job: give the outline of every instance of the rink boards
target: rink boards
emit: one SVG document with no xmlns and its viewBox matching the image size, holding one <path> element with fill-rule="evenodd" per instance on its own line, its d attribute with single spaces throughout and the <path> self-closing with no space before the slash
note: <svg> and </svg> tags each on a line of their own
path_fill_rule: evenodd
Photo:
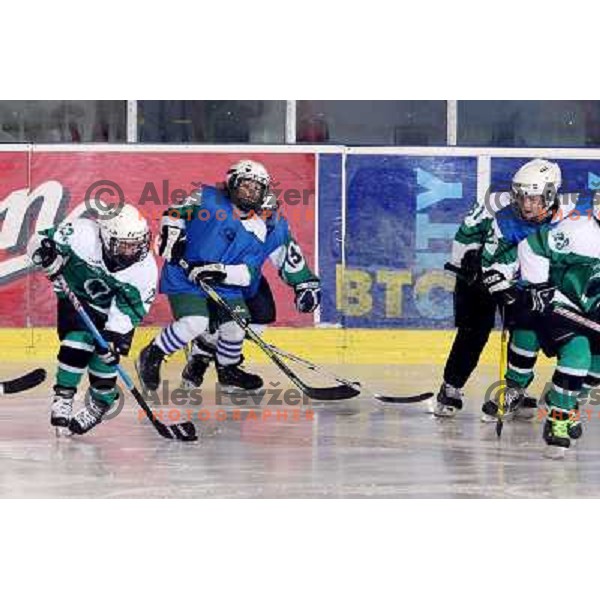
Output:
<svg viewBox="0 0 600 600">
<path fill-rule="evenodd" d="M 512 172 L 534 155 L 557 159 L 563 171 L 563 191 L 593 191 L 600 186 L 600 150 L 564 149 L 422 148 L 351 148 L 335 146 L 155 146 L 133 145 L 2 145 L 0 149 L 0 328 L 17 328 L 0 332 L 4 348 L 24 353 L 43 352 L 53 346 L 52 335 L 44 330 L 54 325 L 54 299 L 49 286 L 40 274 L 28 275 L 25 247 L 32 232 L 56 224 L 67 217 L 84 214 L 96 194 L 109 202 L 120 190 L 126 199 L 136 204 L 149 220 L 155 233 L 163 210 L 203 184 L 213 185 L 221 180 L 228 165 L 244 157 L 262 161 L 272 173 L 276 192 L 298 241 L 322 278 L 324 295 L 321 310 L 315 315 L 300 315 L 293 309 L 293 295 L 269 266 L 267 271 L 278 305 L 277 327 L 293 329 L 271 332 L 273 336 L 327 358 L 342 359 L 352 362 L 359 353 L 364 361 L 382 361 L 381 356 L 391 356 L 391 360 L 436 362 L 446 349 L 452 324 L 452 276 L 443 271 L 457 227 L 475 199 L 508 189 Z M 158 327 L 169 319 L 169 312 L 163 297 L 153 308 L 147 324 Z"/>
</svg>

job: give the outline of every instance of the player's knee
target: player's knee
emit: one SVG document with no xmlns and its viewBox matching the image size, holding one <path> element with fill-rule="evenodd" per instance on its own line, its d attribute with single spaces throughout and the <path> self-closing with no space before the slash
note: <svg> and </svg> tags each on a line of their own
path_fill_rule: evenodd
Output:
<svg viewBox="0 0 600 600">
<path fill-rule="evenodd" d="M 188 316 L 180 318 L 176 323 L 177 327 L 177 333 L 179 338 L 187 342 L 193 339 L 204 332 L 208 327 L 208 318 L 204 316 L 195 315 L 197 316 Z"/>
<path fill-rule="evenodd" d="M 239 342 L 243 340 L 245 336 L 245 331 L 238 325 L 234 321 L 230 321 L 223 324 L 219 327 L 219 336 L 224 339 L 234 342 Z"/>
</svg>

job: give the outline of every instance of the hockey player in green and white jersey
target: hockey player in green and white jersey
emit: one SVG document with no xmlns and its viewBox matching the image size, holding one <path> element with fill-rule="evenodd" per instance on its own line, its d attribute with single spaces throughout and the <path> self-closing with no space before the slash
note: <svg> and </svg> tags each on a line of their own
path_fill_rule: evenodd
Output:
<svg viewBox="0 0 600 600">
<path fill-rule="evenodd" d="M 457 280 L 455 292 L 455 317 L 458 330 L 444 373 L 444 381 L 438 394 L 434 414 L 440 417 L 453 417 L 463 404 L 462 388 L 475 368 L 494 325 L 496 306 L 503 308 L 512 301 L 507 290 L 513 285 L 518 273 L 517 244 L 530 234 L 542 228 L 554 227 L 574 210 L 574 204 L 570 196 L 559 196 L 558 191 L 561 185 L 561 172 L 558 164 L 542 159 L 534 159 L 521 166 L 513 177 L 510 192 L 498 193 L 486 203 L 480 200 L 466 217 L 455 237 L 451 262 L 462 271 L 463 276 Z M 532 418 L 534 414 L 535 400 L 523 394 L 511 406 L 515 415 Z M 495 420 L 497 405 L 492 399 L 482 406 L 484 420 Z M 511 343 L 509 350 L 509 361 L 515 361 Z M 533 355 L 531 366 L 532 373 L 535 359 Z"/>
<path fill-rule="evenodd" d="M 572 193 L 558 193 L 562 183 L 562 175 L 558 164 L 542 159 L 536 159 L 524 165 L 517 173 L 512 189 L 513 211 L 505 209 L 496 215 L 494 226 L 484 248 L 482 260 L 483 282 L 492 295 L 497 298 L 505 318 L 505 324 L 511 331 L 508 353 L 508 369 L 505 376 L 507 382 L 506 401 L 507 418 L 514 417 L 530 419 L 535 416 L 538 402 L 526 395 L 526 390 L 533 380 L 539 346 L 530 342 L 533 333 L 527 319 L 523 319 L 521 298 L 515 287 L 520 278 L 519 244 L 530 235 L 542 234 L 559 227 L 563 223 L 591 215 L 592 204 L 589 196 Z M 495 422 L 498 409 L 498 397 L 487 399 L 482 408 L 482 420 Z M 572 433 L 574 438 L 579 430 L 574 426 Z"/>
<path fill-rule="evenodd" d="M 578 418 L 578 397 L 600 384 L 600 337 L 576 330 L 573 325 L 552 312 L 553 306 L 562 305 L 583 314 L 596 321 L 600 321 L 600 226 L 596 207 L 593 214 L 581 214 L 579 218 L 566 220 L 554 229 L 537 232 L 519 244 L 518 253 L 522 280 L 531 285 L 520 292 L 526 299 L 525 314 L 534 325 L 522 341 L 519 350 L 522 354 L 536 352 L 541 347 L 549 356 L 557 355 L 557 365 L 544 399 L 548 406 L 548 413 L 544 424 L 543 437 L 549 447 L 551 458 L 562 457 L 572 440 L 581 436 L 582 428 Z M 523 375 L 508 368 L 507 376 L 517 380 Z"/>
<path fill-rule="evenodd" d="M 156 295 L 157 269 L 155 260 L 150 251 L 150 234 L 147 222 L 133 205 L 125 204 L 116 216 L 96 221 L 82 217 L 40 232 L 32 237 L 28 246 L 28 254 L 34 264 L 41 266 L 51 281 L 61 274 L 111 347 L 108 351 L 101 351 L 95 346 L 93 338 L 57 284 L 54 289 L 58 297 L 57 327 L 60 344 L 50 421 L 53 426 L 79 434 L 85 433 L 98 424 L 117 398 L 116 381 L 116 369 L 120 356 L 126 356 L 130 350 L 135 329 L 147 313 Z M 88 373 L 90 387 L 89 402 L 73 416 L 73 400 L 86 369 Z"/>
</svg>

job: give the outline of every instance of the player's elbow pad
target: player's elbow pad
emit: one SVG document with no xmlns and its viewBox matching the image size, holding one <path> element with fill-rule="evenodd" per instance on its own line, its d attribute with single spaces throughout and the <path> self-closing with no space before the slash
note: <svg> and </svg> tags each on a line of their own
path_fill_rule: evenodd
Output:
<svg viewBox="0 0 600 600">
<path fill-rule="evenodd" d="M 249 286 L 251 282 L 251 275 L 248 266 L 243 264 L 237 265 L 226 265 L 225 268 L 227 276 L 223 283 L 227 285 L 233 285 L 243 287 Z"/>
</svg>

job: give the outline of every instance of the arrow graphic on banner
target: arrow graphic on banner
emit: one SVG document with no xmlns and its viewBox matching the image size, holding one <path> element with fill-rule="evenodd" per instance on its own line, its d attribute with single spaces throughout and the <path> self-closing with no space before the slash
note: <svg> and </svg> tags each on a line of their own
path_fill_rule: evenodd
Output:
<svg viewBox="0 0 600 600">
<path fill-rule="evenodd" d="M 600 176 L 592 172 L 588 172 L 588 188 L 591 189 L 600 189 Z"/>
<path fill-rule="evenodd" d="M 421 211 L 438 202 L 444 199 L 453 198 L 458 199 L 462 198 L 462 183 L 458 182 L 445 182 L 423 169 L 416 168 L 417 180 L 417 184 L 425 188 L 429 191 L 419 193 L 417 196 L 417 211 Z"/>
</svg>

